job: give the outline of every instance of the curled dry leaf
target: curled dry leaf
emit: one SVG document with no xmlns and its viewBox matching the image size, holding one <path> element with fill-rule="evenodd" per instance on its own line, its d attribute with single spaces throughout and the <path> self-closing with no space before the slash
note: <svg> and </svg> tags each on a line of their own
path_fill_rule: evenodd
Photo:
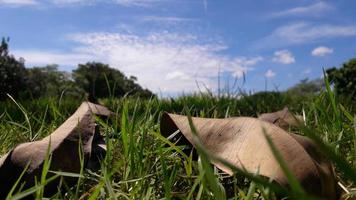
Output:
<svg viewBox="0 0 356 200">
<path fill-rule="evenodd" d="M 198 118 L 193 117 L 192 120 L 201 141 L 205 148 L 213 155 L 223 159 L 241 169 L 245 169 L 251 173 L 255 173 L 259 170 L 259 174 L 265 177 L 272 178 L 279 184 L 284 187 L 289 187 L 288 181 L 279 164 L 276 160 L 266 140 L 264 132 L 270 137 L 290 169 L 307 193 L 326 199 L 336 199 L 335 184 L 335 178 L 330 163 L 315 151 L 316 148 L 310 140 L 302 136 L 288 133 L 282 129 L 270 123 L 255 118 L 241 117 L 222 119 Z M 161 120 L 161 134 L 167 137 L 178 130 L 182 133 L 187 140 L 194 146 L 195 142 L 188 120 L 186 116 L 164 113 Z M 232 174 L 231 169 L 220 163 L 212 161 L 215 166 L 227 173 Z"/>
<path fill-rule="evenodd" d="M 290 125 L 291 126 L 295 126 L 296 127 L 303 123 L 303 118 L 300 116 L 295 116 L 291 113 L 287 107 L 283 108 L 285 109 L 276 112 L 270 113 L 264 113 L 259 116 L 259 120 L 260 119 L 264 121 L 269 122 L 278 126 L 284 129 L 288 129 Z"/>
<path fill-rule="evenodd" d="M 35 176 L 39 181 L 42 171 L 42 167 L 47 154 L 48 150 L 52 157 L 50 170 L 75 173 L 79 173 L 81 168 L 79 146 L 81 141 L 83 151 L 84 167 L 93 167 L 95 166 L 99 156 L 105 153 L 105 143 L 103 139 L 100 135 L 99 130 L 95 123 L 95 115 L 104 116 L 108 116 L 113 113 L 105 107 L 87 102 L 83 102 L 73 115 L 68 118 L 65 122 L 50 135 L 39 141 L 24 143 L 17 146 L 0 159 L 0 200 L 5 197 L 27 165 L 29 165 L 22 179 L 23 182 L 26 182 L 25 188 L 32 187 L 35 183 Z M 58 181 L 54 181 L 47 185 L 45 190 L 45 194 L 50 195 L 57 192 L 58 188 Z M 75 183 L 76 179 L 67 177 L 65 179 L 68 185 Z M 50 172 L 48 176 L 52 176 Z"/>
<path fill-rule="evenodd" d="M 335 172 L 331 162 L 330 162 L 322 152 L 320 152 L 317 146 L 313 141 L 306 137 L 300 135 L 289 133 L 308 153 L 312 157 L 319 172 L 320 178 L 322 179 L 323 189 L 322 193 L 328 196 L 336 196 L 332 194 L 337 193 L 336 188 Z M 276 112 L 270 113 L 265 113 L 260 116 L 259 115 L 259 119 L 276 125 L 286 130 L 291 126 L 297 127 L 304 123 L 303 117 L 299 115 L 293 115 L 286 106 L 284 109 Z"/>
</svg>

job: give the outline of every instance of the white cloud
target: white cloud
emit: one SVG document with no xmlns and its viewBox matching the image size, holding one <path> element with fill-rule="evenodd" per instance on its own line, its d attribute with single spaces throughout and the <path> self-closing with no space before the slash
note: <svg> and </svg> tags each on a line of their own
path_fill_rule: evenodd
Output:
<svg viewBox="0 0 356 200">
<path fill-rule="evenodd" d="M 162 0 L 114 0 L 112 1 L 123 6 L 131 7 L 132 6 L 138 6 L 142 7 L 141 6 L 145 7 L 150 6 L 154 3 L 158 3 L 164 1 Z"/>
<path fill-rule="evenodd" d="M 276 73 L 274 72 L 270 69 L 269 68 L 265 74 L 265 77 L 268 78 L 272 78 L 276 76 Z"/>
<path fill-rule="evenodd" d="M 321 57 L 326 55 L 329 54 L 333 53 L 333 49 L 331 48 L 329 48 L 324 46 L 320 46 L 312 50 L 311 54 L 314 56 L 316 56 Z"/>
<path fill-rule="evenodd" d="M 301 72 L 306 75 L 310 74 L 310 73 L 313 71 L 309 68 L 306 69 Z"/>
<path fill-rule="evenodd" d="M 350 26 L 336 25 L 323 24 L 319 25 L 313 25 L 303 22 L 291 24 L 284 26 L 280 27 L 274 30 L 271 34 L 264 38 L 256 42 L 254 45 L 255 48 L 265 48 L 285 46 L 295 44 L 300 44 L 304 43 L 311 42 L 327 38 L 356 36 L 356 26 L 354 25 Z"/>
<path fill-rule="evenodd" d="M 275 63 L 276 62 L 284 64 L 290 64 L 295 63 L 295 59 L 293 55 L 290 51 L 286 50 L 282 50 L 274 52 L 274 58 L 272 59 Z"/>
<path fill-rule="evenodd" d="M 53 0 L 52 3 L 59 5 L 90 5 L 100 3 L 104 3 L 115 4 L 127 7 L 149 7 L 153 5 L 154 4 L 160 3 L 166 1 L 164 0 Z"/>
<path fill-rule="evenodd" d="M 293 8 L 279 12 L 276 12 L 271 15 L 271 17 L 275 17 L 292 16 L 318 16 L 324 14 L 333 9 L 332 6 L 331 6 L 325 2 L 322 1 L 311 5 L 298 7 Z"/>
<path fill-rule="evenodd" d="M 232 76 L 237 78 L 241 78 L 249 72 L 247 71 L 250 71 L 254 69 L 250 66 L 253 66 L 262 61 L 263 59 L 262 57 L 258 56 L 257 57 L 251 58 L 238 58 L 233 61 L 237 64 L 237 65 L 232 73 Z"/>
<path fill-rule="evenodd" d="M 242 77 L 246 74 L 249 69 L 250 71 L 250 68 L 243 67 L 239 67 L 239 69 L 232 73 L 232 76 L 237 78 L 241 78 Z"/>
<path fill-rule="evenodd" d="M 17 58 L 21 57 L 25 59 L 25 61 L 26 65 L 30 65 L 35 66 L 33 65 L 41 66 L 49 64 L 56 64 L 64 66 L 74 66 L 78 64 L 78 63 L 82 63 L 90 61 L 93 59 L 90 55 L 78 53 L 73 53 L 65 54 L 67 53 L 50 52 L 42 50 L 17 50 L 13 51 L 13 53 Z"/>
<path fill-rule="evenodd" d="M 157 16 L 144 16 L 146 17 L 141 17 L 140 20 L 145 21 L 152 22 L 169 23 L 174 23 L 174 24 L 186 22 L 192 22 L 197 21 L 197 19 L 191 18 L 172 17 L 166 16 L 167 17 Z"/>
<path fill-rule="evenodd" d="M 208 4 L 207 0 L 203 0 L 204 11 L 206 15 L 208 11 Z"/>
<path fill-rule="evenodd" d="M 52 2 L 55 4 L 65 4 L 63 5 L 68 4 L 90 4 L 96 1 L 94 0 L 53 0 Z"/>
<path fill-rule="evenodd" d="M 239 78 L 255 68 L 253 67 L 264 59 L 260 56 L 250 57 L 228 56 L 220 52 L 229 48 L 221 43 L 223 42 L 209 40 L 205 42 L 199 37 L 195 35 L 185 35 L 166 32 L 154 33 L 141 36 L 130 33 L 111 33 L 99 32 L 97 33 L 80 33 L 68 35 L 67 39 L 78 43 L 77 47 L 65 53 L 45 50 L 16 50 L 12 53 L 17 57 L 23 57 L 27 66 L 42 66 L 48 64 L 58 64 L 61 66 L 67 66 L 74 67 L 79 63 L 85 63 L 91 61 L 95 61 L 107 63 L 112 67 L 116 68 L 123 72 L 128 76 L 133 75 L 137 77 L 140 84 L 156 92 L 162 92 L 166 94 L 176 94 L 182 92 L 188 92 L 197 91 L 197 83 L 202 84 L 206 87 L 212 90 L 216 89 L 218 85 L 216 79 L 219 73 L 227 73 Z"/>
<path fill-rule="evenodd" d="M 0 0 L 0 6 L 4 5 L 11 6 L 26 6 L 37 5 L 38 3 L 38 1 L 34 0 Z"/>
<path fill-rule="evenodd" d="M 186 74 L 180 71 L 175 71 L 173 72 L 169 72 L 166 76 L 165 78 L 168 80 L 179 79 L 184 80 L 188 80 L 192 78 L 190 77 Z"/>
<path fill-rule="evenodd" d="M 221 51 L 229 48 L 218 41 L 203 42 L 202 39 L 194 35 L 185 35 L 166 32 L 154 33 L 143 36 L 139 36 L 134 34 L 112 33 L 81 33 L 69 35 L 69 39 L 78 42 L 79 46 L 74 50 L 77 54 L 89 55 L 90 59 L 105 62 L 129 75 L 133 75 L 138 77 L 138 83 L 156 92 L 162 91 L 171 93 L 184 91 L 187 92 L 196 91 L 197 87 L 196 82 L 203 83 L 212 89 L 216 89 L 217 85 L 216 78 L 219 72 L 227 73 L 240 78 L 242 74 L 252 70 L 255 65 L 263 59 L 258 56 L 249 58 L 243 57 L 234 57 L 221 54 Z"/>
</svg>

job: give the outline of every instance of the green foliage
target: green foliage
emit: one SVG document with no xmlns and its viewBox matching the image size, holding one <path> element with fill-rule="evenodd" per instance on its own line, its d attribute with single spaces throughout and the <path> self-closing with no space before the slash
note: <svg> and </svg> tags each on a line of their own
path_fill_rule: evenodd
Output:
<svg viewBox="0 0 356 200">
<path fill-rule="evenodd" d="M 293 96 L 283 92 L 259 92 L 251 95 L 241 94 L 239 98 L 225 97 L 227 96 L 216 97 L 206 94 L 199 94 L 187 96 L 183 96 L 173 99 L 162 99 L 162 111 L 181 113 L 185 105 L 186 106 L 187 104 L 192 115 L 199 115 L 205 117 L 220 117 L 220 118 L 232 116 L 253 116 L 255 117 L 262 113 L 271 112 L 282 109 L 286 106 L 295 111 L 300 110 L 308 100 L 308 98 Z"/>
<path fill-rule="evenodd" d="M 127 94 L 132 95 L 138 94 L 139 96 L 150 97 L 153 95 L 150 91 L 144 90 L 135 82 L 137 78 L 133 77 L 127 78 L 123 73 L 118 70 L 111 68 L 105 64 L 94 62 L 89 62 L 85 64 L 79 64 L 78 69 L 73 71 L 73 75 L 76 83 L 86 91 L 89 95 L 89 100 L 96 102 L 98 98 L 109 97 L 121 97 Z"/>
<path fill-rule="evenodd" d="M 106 64 L 94 62 L 89 62 L 85 64 L 79 64 L 78 68 L 71 73 L 67 72 L 59 71 L 57 65 L 49 65 L 41 67 L 24 68 L 24 59 L 16 60 L 13 56 L 9 54 L 8 43 L 9 40 L 2 39 L 0 47 L 0 101 L 7 99 L 7 93 L 17 99 L 36 99 L 46 97 L 62 98 L 64 96 L 66 97 L 82 99 L 87 92 L 89 101 L 97 102 L 98 98 L 121 97 L 125 95 L 132 96 L 136 96 L 144 98 L 150 98 L 155 96 L 152 92 L 147 89 L 143 89 L 137 82 L 137 78 L 132 76 L 128 77 L 118 70 L 111 68 Z"/>
<path fill-rule="evenodd" d="M 48 65 L 44 67 L 35 67 L 27 69 L 26 84 L 27 89 L 24 93 L 25 96 L 29 96 L 33 99 L 34 98 L 47 97 L 58 97 L 62 95 L 79 98 L 84 95 L 84 90 L 76 85 L 71 78 L 71 74 L 67 72 L 58 71 L 58 65 Z"/>
<path fill-rule="evenodd" d="M 323 88 L 324 90 L 324 81 L 321 79 L 320 78 L 312 80 L 308 80 L 308 78 L 301 80 L 300 83 L 299 83 L 285 91 L 291 95 L 298 96 L 308 96 L 317 94 L 322 91 Z"/>
<path fill-rule="evenodd" d="M 77 175 L 61 172 L 55 174 L 62 176 L 76 176 L 81 177 L 80 184 L 67 189 L 66 199 L 75 199 L 79 197 L 84 199 L 213 199 L 224 198 L 225 193 L 229 199 L 276 199 L 275 193 L 282 195 L 292 195 L 296 198 L 300 196 L 298 186 L 293 186 L 290 191 L 283 190 L 265 179 L 232 167 L 238 174 L 233 177 L 227 177 L 207 163 L 212 159 L 202 146 L 199 151 L 201 160 L 197 161 L 192 158 L 192 154 L 186 155 L 183 151 L 184 146 L 179 146 L 170 142 L 159 133 L 159 119 L 162 111 L 186 114 L 188 108 L 192 116 L 210 117 L 249 116 L 255 116 L 259 113 L 276 110 L 286 105 L 293 108 L 299 114 L 304 111 L 306 119 L 306 127 L 295 132 L 310 136 L 326 151 L 335 165 L 343 183 L 351 193 L 346 196 L 351 198 L 354 185 L 352 171 L 356 168 L 355 122 L 354 113 L 351 112 L 348 104 L 341 104 L 331 90 L 327 90 L 314 97 L 302 98 L 296 100 L 285 93 L 261 93 L 249 96 L 245 96 L 238 99 L 225 97 L 217 98 L 206 94 L 180 97 L 175 99 L 141 99 L 132 97 L 103 99 L 102 102 L 117 114 L 111 124 L 106 121 L 97 121 L 103 127 L 101 131 L 105 136 L 108 146 L 108 154 L 101 164 L 101 170 L 97 172 L 84 171 Z M 22 110 L 13 102 L 0 102 L 0 137 L 1 155 L 18 144 L 29 140 L 27 128 L 30 123 L 33 134 L 38 134 L 38 138 L 48 135 L 70 115 L 80 103 L 80 100 L 51 98 L 32 101 L 17 101 L 21 106 Z M 41 184 L 46 184 L 42 179 L 39 185 L 26 191 L 14 190 L 13 197 L 35 194 L 42 190 Z M 53 199 L 64 199 L 63 195 L 59 192 Z M 29 120 L 23 117 L 24 112 Z"/>
<path fill-rule="evenodd" d="M 25 85 L 25 77 L 26 71 L 24 66 L 24 62 L 20 60 L 20 61 L 16 60 L 14 56 L 10 55 L 9 52 L 8 45 L 9 39 L 7 39 L 3 38 L 1 43 L 0 46 L 0 100 L 6 99 L 7 98 L 6 94 L 8 93 L 12 95 L 14 97 L 18 97 L 21 91 L 24 89 Z"/>
<path fill-rule="evenodd" d="M 345 63 L 339 68 L 338 69 L 334 67 L 334 68 L 329 69 L 326 71 L 329 78 L 334 85 L 335 90 L 336 88 L 337 94 L 338 94 L 348 98 L 351 98 L 352 100 L 356 100 L 356 58 L 354 58 Z"/>
</svg>

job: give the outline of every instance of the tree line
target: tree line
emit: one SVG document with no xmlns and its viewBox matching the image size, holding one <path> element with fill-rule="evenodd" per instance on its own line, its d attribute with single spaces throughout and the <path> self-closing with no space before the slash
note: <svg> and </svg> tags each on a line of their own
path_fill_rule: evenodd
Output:
<svg viewBox="0 0 356 200">
<path fill-rule="evenodd" d="M 142 88 L 137 82 L 137 78 L 133 76 L 127 77 L 120 71 L 109 66 L 109 65 L 97 62 L 90 62 L 83 64 L 79 64 L 77 69 L 73 70 L 72 72 L 60 71 L 57 65 L 50 65 L 38 67 L 26 68 L 24 58 L 17 59 L 9 53 L 9 39 L 3 38 L 0 45 L 0 100 L 4 100 L 8 98 L 6 94 L 9 94 L 13 97 L 19 99 L 37 99 L 43 97 L 50 97 L 67 96 L 75 98 L 81 98 L 86 95 L 88 100 L 96 102 L 98 98 L 117 97 L 121 97 L 125 95 L 132 96 L 137 96 L 145 98 L 149 98 L 155 96 L 150 90 Z"/>
</svg>

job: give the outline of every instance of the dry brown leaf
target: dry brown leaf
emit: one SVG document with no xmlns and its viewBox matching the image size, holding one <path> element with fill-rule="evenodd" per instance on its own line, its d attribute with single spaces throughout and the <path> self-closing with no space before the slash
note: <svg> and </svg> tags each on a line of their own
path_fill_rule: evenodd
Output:
<svg viewBox="0 0 356 200">
<path fill-rule="evenodd" d="M 278 183 L 282 186 L 288 187 L 288 181 L 270 149 L 264 134 L 265 133 L 270 137 L 290 169 L 306 191 L 311 194 L 327 199 L 335 199 L 335 179 L 328 162 L 324 159 L 313 153 L 315 148 L 307 138 L 288 133 L 282 129 L 270 123 L 255 118 L 241 117 L 222 119 L 198 118 L 192 118 L 192 119 L 203 145 L 211 154 L 227 161 L 239 168 L 245 168 L 248 172 L 253 173 L 259 172 L 260 175 L 274 179 Z M 164 113 L 161 120 L 161 134 L 167 137 L 178 130 L 182 133 L 189 142 L 194 146 L 195 144 L 190 126 L 186 116 Z M 226 173 L 232 174 L 231 169 L 218 162 L 212 163 Z"/>
<path fill-rule="evenodd" d="M 79 142 L 81 141 L 83 146 L 84 162 L 84 167 L 89 167 L 94 166 L 97 159 L 98 154 L 105 152 L 103 145 L 104 142 L 96 127 L 94 115 L 104 116 L 108 116 L 113 113 L 105 107 L 87 102 L 83 102 L 73 115 L 68 118 L 65 122 L 50 135 L 39 141 L 31 142 L 20 144 L 0 159 L 0 199 L 4 198 L 27 165 L 29 164 L 28 168 L 22 180 L 26 182 L 25 188 L 33 186 L 35 176 L 39 181 L 43 163 L 46 157 L 47 152 L 50 142 L 50 147 L 49 151 L 52 155 L 51 166 L 50 170 L 76 173 L 80 173 Z M 55 181 L 46 186 L 46 194 L 51 195 L 57 191 L 58 182 Z M 68 184 L 75 182 L 76 178 L 65 178 Z"/>
<path fill-rule="evenodd" d="M 328 196 L 335 196 L 334 194 L 338 193 L 336 187 L 336 178 L 333 165 L 326 157 L 322 152 L 320 152 L 317 146 L 313 141 L 306 137 L 297 134 L 289 133 L 308 153 L 312 158 L 319 172 L 321 180 L 322 178 L 323 189 L 322 193 Z M 283 108 L 285 109 L 276 112 L 270 113 L 265 113 L 260 116 L 259 119 L 276 125 L 286 130 L 291 126 L 297 127 L 304 123 L 302 116 L 294 115 L 291 113 L 287 107 Z M 335 195 L 338 196 L 339 194 Z"/>
<path fill-rule="evenodd" d="M 295 116 L 291 113 L 287 107 L 283 108 L 285 109 L 276 112 L 270 113 L 264 113 L 259 116 L 259 119 L 269 122 L 278 126 L 282 128 L 287 130 L 289 127 L 290 126 L 298 127 L 300 124 L 304 122 L 302 117 L 297 115 L 298 116 Z"/>
</svg>

